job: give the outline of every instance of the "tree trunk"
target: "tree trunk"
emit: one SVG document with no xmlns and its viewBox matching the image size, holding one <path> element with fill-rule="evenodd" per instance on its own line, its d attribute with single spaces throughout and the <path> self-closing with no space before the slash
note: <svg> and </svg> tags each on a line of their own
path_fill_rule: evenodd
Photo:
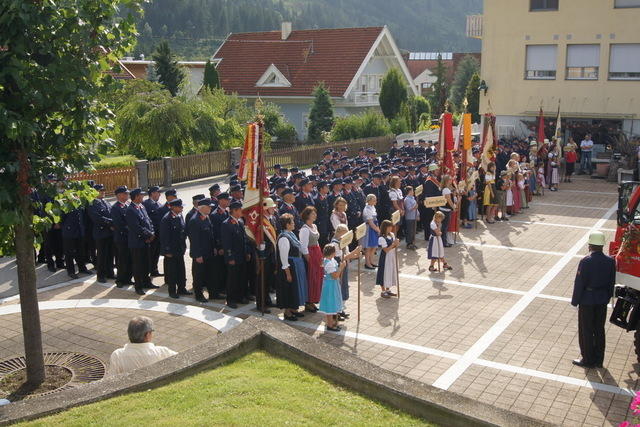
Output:
<svg viewBox="0 0 640 427">
<path fill-rule="evenodd" d="M 45 376 L 41 329 L 37 293 L 34 248 L 34 235 L 31 227 L 32 219 L 31 201 L 28 194 L 20 193 L 19 198 L 22 223 L 15 226 L 15 246 L 22 321 L 27 375 L 27 382 L 31 385 L 37 385 L 43 382 Z"/>
</svg>

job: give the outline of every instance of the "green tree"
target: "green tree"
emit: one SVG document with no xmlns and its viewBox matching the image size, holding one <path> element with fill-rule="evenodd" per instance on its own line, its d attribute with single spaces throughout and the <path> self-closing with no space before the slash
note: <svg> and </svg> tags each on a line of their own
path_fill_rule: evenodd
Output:
<svg viewBox="0 0 640 427">
<path fill-rule="evenodd" d="M 170 49 L 167 41 L 162 41 L 157 48 L 153 55 L 153 59 L 155 63 L 155 70 L 158 77 L 158 81 L 170 92 L 173 97 L 177 95 L 186 76 L 184 70 L 179 66 Z"/>
<path fill-rule="evenodd" d="M 447 71 L 442 61 L 442 56 L 438 55 L 436 70 L 435 69 L 436 81 L 432 87 L 432 91 L 429 98 L 433 117 L 439 117 L 444 112 L 447 99 L 448 90 Z"/>
<path fill-rule="evenodd" d="M 323 132 L 330 132 L 334 123 L 334 114 L 333 107 L 328 90 L 323 82 L 320 82 L 314 89 L 313 93 L 314 99 L 310 108 L 309 117 L 308 140 L 313 141 L 321 141 L 322 139 Z"/>
<path fill-rule="evenodd" d="M 388 120 L 392 120 L 394 118 L 400 113 L 402 105 L 406 102 L 408 97 L 406 80 L 398 68 L 390 68 L 383 78 L 379 98 L 380 107 L 384 115 Z"/>
<path fill-rule="evenodd" d="M 472 114 L 472 123 L 480 123 L 479 104 L 480 92 L 479 87 L 481 82 L 479 76 L 476 72 L 472 77 L 467 86 L 465 95 L 467 99 L 468 103 L 468 112 Z"/>
<path fill-rule="evenodd" d="M 103 140 L 111 115 L 109 109 L 98 98 L 98 93 L 113 79 L 105 74 L 120 57 L 133 48 L 135 29 L 135 14 L 141 13 L 139 2 L 135 0 L 77 0 L 41 1 L 4 0 L 0 17 L 0 46 L 4 47 L 0 60 L 0 141 L 0 252 L 2 256 L 16 255 L 17 269 L 28 383 L 34 385 L 42 382 L 45 375 L 37 294 L 34 252 L 36 231 L 51 222 L 35 216 L 31 196 L 32 188 L 38 187 L 44 192 L 56 193 L 52 185 L 42 182 L 42 177 L 51 174 L 61 177 L 70 171 L 86 170 L 96 155 L 94 149 Z M 57 196 L 55 207 L 64 210 L 78 203 L 76 198 L 82 196 L 82 189 L 70 184 L 70 190 Z M 120 4 L 129 8 L 128 16 L 119 16 Z M 54 215 L 54 203 L 44 207 Z"/>
<path fill-rule="evenodd" d="M 220 84 L 219 77 L 217 70 L 214 64 L 209 60 L 208 60 L 205 66 L 204 72 L 203 83 L 204 88 L 212 89 L 216 89 L 220 88 Z"/>
<path fill-rule="evenodd" d="M 480 67 L 476 58 L 470 55 L 466 55 L 460 62 L 457 69 L 451 86 L 449 98 L 454 105 L 462 110 L 462 104 L 469 82 L 474 74 L 479 72 Z"/>
<path fill-rule="evenodd" d="M 333 141 L 344 141 L 352 139 L 364 138 L 389 135 L 392 133 L 391 128 L 388 121 L 379 111 L 369 110 L 363 113 L 336 118 L 336 123 L 331 134 Z"/>
<path fill-rule="evenodd" d="M 406 102 L 401 108 L 401 114 L 406 120 L 410 127 L 410 130 L 414 132 L 418 130 L 420 119 L 423 114 L 430 114 L 431 109 L 428 100 L 421 96 L 415 96 L 411 95 Z"/>
</svg>

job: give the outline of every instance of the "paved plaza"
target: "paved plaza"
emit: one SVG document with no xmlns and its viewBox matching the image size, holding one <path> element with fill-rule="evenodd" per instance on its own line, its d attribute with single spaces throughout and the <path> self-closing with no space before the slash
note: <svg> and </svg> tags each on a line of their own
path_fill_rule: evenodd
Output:
<svg viewBox="0 0 640 427">
<path fill-rule="evenodd" d="M 347 311 L 352 314 L 340 333 L 325 332 L 320 314 L 308 314 L 292 326 L 356 354 L 377 365 L 406 376 L 490 404 L 561 425 L 616 425 L 627 417 L 631 391 L 638 388 L 638 368 L 633 346 L 633 335 L 608 323 L 606 356 L 603 369 L 586 370 L 572 365 L 571 360 L 579 356 L 577 329 L 577 310 L 569 305 L 577 263 L 587 253 L 586 238 L 591 231 L 602 230 L 610 240 L 615 231 L 616 185 L 577 176 L 573 183 L 561 185 L 561 191 L 534 198 L 532 205 L 507 223 L 489 225 L 479 222 L 476 229 L 464 230 L 455 246 L 445 251 L 453 272 L 429 273 L 424 239 L 420 238 L 416 252 L 400 249 L 400 298 L 383 299 L 375 285 L 375 272 L 361 272 L 361 320 L 357 321 L 357 271 L 355 263 L 350 270 L 351 294 Z M 39 284 L 45 350 L 70 350 L 94 354 L 107 363 L 109 353 L 126 342 L 126 322 L 133 316 L 144 312 L 156 321 L 156 343 L 182 351 L 234 326 L 238 320 L 257 313 L 253 304 L 228 311 L 220 301 L 200 305 L 190 298 L 169 299 L 166 286 L 150 292 L 138 302 L 132 288 L 120 289 L 95 282 L 95 277 L 86 277 L 69 284 L 63 271 Z M 0 290 L 5 298 L 0 306 L 0 315 L 0 360 L 22 353 L 21 332 L 10 261 L 5 261 L 0 272 Z M 191 195 L 204 192 L 213 179 L 178 188 L 179 196 L 190 203 Z M 162 286 L 162 278 L 154 278 L 154 283 Z"/>
</svg>

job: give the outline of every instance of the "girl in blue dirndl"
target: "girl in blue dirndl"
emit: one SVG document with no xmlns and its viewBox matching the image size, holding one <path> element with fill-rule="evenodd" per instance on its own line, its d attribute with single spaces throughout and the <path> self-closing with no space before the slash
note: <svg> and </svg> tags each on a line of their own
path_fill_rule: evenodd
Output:
<svg viewBox="0 0 640 427">
<path fill-rule="evenodd" d="M 323 251 L 324 261 L 323 259 L 324 275 L 320 300 L 318 310 L 324 314 L 326 318 L 326 329 L 330 331 L 339 331 L 340 327 L 338 326 L 336 316 L 342 309 L 342 299 L 339 280 L 346 264 L 346 260 L 339 263 L 334 259 L 336 251 L 334 245 L 326 245 Z"/>
<path fill-rule="evenodd" d="M 366 202 L 367 204 L 363 210 L 362 215 L 363 220 L 367 225 L 366 234 L 363 240 L 363 246 L 365 249 L 365 269 L 375 269 L 376 267 L 374 260 L 375 252 L 378 247 L 379 232 L 380 230 L 378 226 L 377 213 L 375 208 L 377 201 L 376 195 L 370 194 L 366 198 Z"/>
</svg>

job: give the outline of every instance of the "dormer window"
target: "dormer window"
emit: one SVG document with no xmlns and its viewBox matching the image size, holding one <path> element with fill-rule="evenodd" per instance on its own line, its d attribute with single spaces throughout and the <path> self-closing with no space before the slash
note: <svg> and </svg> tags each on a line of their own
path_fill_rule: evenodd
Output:
<svg viewBox="0 0 640 427">
<path fill-rule="evenodd" d="M 276 66 L 272 63 L 265 72 L 256 83 L 256 87 L 291 87 L 291 83 L 289 81 Z"/>
</svg>

